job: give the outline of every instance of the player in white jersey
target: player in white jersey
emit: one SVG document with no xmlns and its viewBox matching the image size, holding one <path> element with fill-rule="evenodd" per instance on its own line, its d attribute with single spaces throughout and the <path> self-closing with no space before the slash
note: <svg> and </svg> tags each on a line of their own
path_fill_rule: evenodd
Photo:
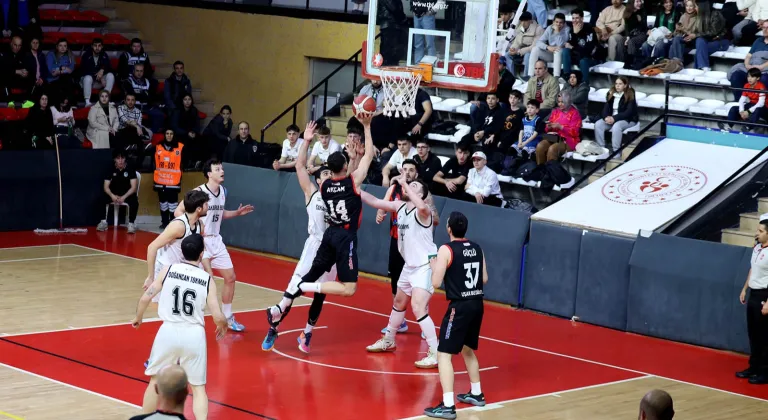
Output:
<svg viewBox="0 0 768 420">
<path fill-rule="evenodd" d="M 404 319 L 406 306 L 410 298 L 412 310 L 421 328 L 429 347 L 427 356 L 415 362 L 415 366 L 421 368 L 436 368 L 438 364 L 437 359 L 437 347 L 438 341 L 434 323 L 428 312 L 428 304 L 434 290 L 431 280 L 431 260 L 437 256 L 437 248 L 433 240 L 433 217 L 431 207 L 424 202 L 429 193 L 427 183 L 421 179 L 417 179 L 409 184 L 401 174 L 395 179 L 403 188 L 403 200 L 387 201 L 381 200 L 363 191 L 362 196 L 363 201 L 374 208 L 397 212 L 398 238 L 398 249 L 405 263 L 397 284 L 397 290 L 385 335 L 375 343 L 367 347 L 368 352 L 387 352 L 396 350 L 395 336 Z"/>
<path fill-rule="evenodd" d="M 164 266 L 140 299 L 132 325 L 138 329 L 142 322 L 144 314 L 152 298 L 159 295 L 158 316 L 163 322 L 157 333 L 152 348 L 149 364 L 144 374 L 151 377 L 144 395 L 143 408 L 145 413 L 152 413 L 157 405 L 157 395 L 155 391 L 156 376 L 163 367 L 179 363 L 186 373 L 193 395 L 193 411 L 196 419 L 206 420 L 208 412 L 208 401 L 205 389 L 207 370 L 207 351 L 205 331 L 204 310 L 206 305 L 211 312 L 216 326 L 216 338 L 220 339 L 227 331 L 227 322 L 219 306 L 215 282 L 210 274 L 199 268 L 204 250 L 204 239 L 198 234 L 192 234 L 183 240 L 180 246 L 184 262 Z"/>
<path fill-rule="evenodd" d="M 224 178 L 224 171 L 222 163 L 212 158 L 204 164 L 203 173 L 207 179 L 206 183 L 195 189 L 204 192 L 209 196 L 208 211 L 203 220 L 205 231 L 204 235 L 206 250 L 203 260 L 203 264 L 219 271 L 224 281 L 222 293 L 222 305 L 223 311 L 228 320 L 229 328 L 237 332 L 243 332 L 245 327 L 237 322 L 232 312 L 232 304 L 234 296 L 236 277 L 231 259 L 220 233 L 220 228 L 222 220 L 245 215 L 253 211 L 253 205 L 240 205 L 237 210 L 225 210 L 225 203 L 227 191 L 222 185 Z M 179 215 L 183 213 L 185 208 L 183 203 L 179 203 L 174 215 Z"/>
<path fill-rule="evenodd" d="M 289 312 L 293 301 L 292 297 L 298 290 L 298 285 L 303 277 L 310 269 L 327 227 L 326 218 L 326 206 L 317 187 L 332 175 L 330 170 L 325 166 L 321 166 L 315 173 L 315 180 L 316 184 L 312 181 L 306 168 L 307 151 L 317 125 L 313 122 L 308 122 L 304 134 L 304 141 L 299 148 L 299 153 L 296 163 L 296 172 L 299 183 L 304 195 L 308 218 L 308 237 L 297 265 L 284 295 L 280 303 L 267 309 L 267 318 L 270 328 L 262 344 L 262 350 L 269 351 L 274 347 L 275 340 L 278 336 L 278 326 Z M 298 338 L 299 348 L 302 352 L 309 353 L 313 328 L 319 317 L 326 294 L 315 293 L 309 311 L 308 320 L 305 329 Z M 336 281 L 336 265 L 321 277 L 318 282 Z"/>
</svg>

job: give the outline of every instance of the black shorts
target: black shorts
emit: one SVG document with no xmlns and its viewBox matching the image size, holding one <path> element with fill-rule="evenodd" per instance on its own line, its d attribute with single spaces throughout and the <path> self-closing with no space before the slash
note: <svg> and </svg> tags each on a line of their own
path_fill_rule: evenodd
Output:
<svg viewBox="0 0 768 420">
<path fill-rule="evenodd" d="M 453 354 L 459 354 L 465 346 L 477 351 L 484 309 L 483 303 L 483 299 L 473 299 L 471 300 L 460 300 L 451 302 L 441 324 L 439 336 L 438 352 Z"/>
<path fill-rule="evenodd" d="M 390 244 L 388 266 L 388 276 L 390 277 L 393 296 L 397 293 L 397 284 L 403 269 L 405 263 L 403 258 L 398 249 L 398 240 L 391 236 Z"/>
<path fill-rule="evenodd" d="M 358 275 L 357 232 L 338 227 L 331 226 L 326 230 L 313 262 L 313 266 L 319 266 L 326 272 L 330 271 L 334 264 L 336 265 L 338 278 L 342 283 L 355 283 L 358 279 Z"/>
</svg>

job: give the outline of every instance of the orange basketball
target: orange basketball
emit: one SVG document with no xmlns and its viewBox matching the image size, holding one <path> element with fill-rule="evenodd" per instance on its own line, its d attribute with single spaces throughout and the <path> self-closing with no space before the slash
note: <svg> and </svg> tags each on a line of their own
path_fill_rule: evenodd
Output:
<svg viewBox="0 0 768 420">
<path fill-rule="evenodd" d="M 359 118 L 363 117 L 366 114 L 373 114 L 376 110 L 376 101 L 372 97 L 365 95 L 360 95 L 354 99 L 353 104 L 353 108 L 355 116 Z"/>
</svg>

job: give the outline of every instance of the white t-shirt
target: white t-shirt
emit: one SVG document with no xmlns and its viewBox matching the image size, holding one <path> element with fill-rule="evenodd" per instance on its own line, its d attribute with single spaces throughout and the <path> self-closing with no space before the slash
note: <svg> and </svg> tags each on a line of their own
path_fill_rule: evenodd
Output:
<svg viewBox="0 0 768 420">
<path fill-rule="evenodd" d="M 304 140 L 299 138 L 292 148 L 288 139 L 284 140 L 282 148 L 281 158 L 286 158 L 285 163 L 290 163 L 296 161 L 298 157 L 299 152 L 299 148 Z"/>
<path fill-rule="evenodd" d="M 326 163 L 330 154 L 336 152 L 341 151 L 341 146 L 334 139 L 330 139 L 327 149 L 324 149 L 320 141 L 316 141 L 312 149 L 311 156 L 316 156 L 316 158 L 320 160 L 322 164 Z M 314 164 L 314 162 L 310 162 L 310 164 Z"/>
<path fill-rule="evenodd" d="M 764 248 L 758 243 L 753 249 L 751 261 L 751 270 L 748 285 L 750 289 L 764 289 L 768 288 L 768 247 Z"/>
<path fill-rule="evenodd" d="M 388 162 L 388 165 L 393 165 L 399 172 L 402 168 L 403 162 L 407 159 L 412 159 L 417 153 L 415 148 L 411 147 L 408 152 L 407 156 L 403 156 L 401 152 L 397 150 L 392 154 Z"/>
</svg>

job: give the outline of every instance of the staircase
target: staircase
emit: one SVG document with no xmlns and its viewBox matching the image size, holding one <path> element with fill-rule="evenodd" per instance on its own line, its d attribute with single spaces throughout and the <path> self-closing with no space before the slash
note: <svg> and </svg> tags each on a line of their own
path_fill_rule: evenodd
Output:
<svg viewBox="0 0 768 420">
<path fill-rule="evenodd" d="M 758 211 L 751 213 L 744 213 L 740 214 L 740 223 L 738 228 L 723 229 L 721 232 L 721 243 L 747 247 L 751 247 L 755 245 L 755 236 L 759 222 L 759 215 L 768 213 L 768 198 L 758 198 Z"/>
<path fill-rule="evenodd" d="M 615 158 L 607 162 L 605 166 L 597 171 L 589 177 L 588 181 L 590 184 L 595 181 L 599 179 L 606 174 L 614 169 L 615 169 L 623 164 L 643 138 L 644 137 L 639 137 L 630 144 L 623 149 L 620 157 Z"/>
</svg>

